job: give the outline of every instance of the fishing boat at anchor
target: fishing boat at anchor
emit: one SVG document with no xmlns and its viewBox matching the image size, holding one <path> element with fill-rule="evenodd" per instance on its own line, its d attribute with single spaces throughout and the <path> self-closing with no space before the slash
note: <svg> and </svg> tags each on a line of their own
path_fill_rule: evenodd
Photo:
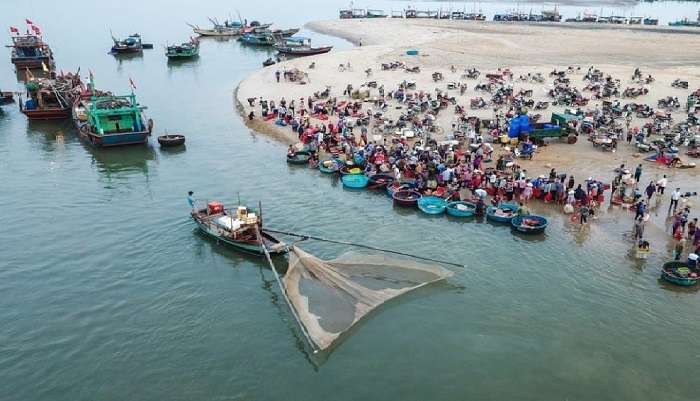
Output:
<svg viewBox="0 0 700 401">
<path fill-rule="evenodd" d="M 275 49 L 281 54 L 292 56 L 308 56 L 327 53 L 332 50 L 333 46 L 324 46 L 315 48 L 311 46 L 311 39 L 303 37 L 291 37 L 284 40 L 285 41 L 275 45 Z"/>
<path fill-rule="evenodd" d="M 515 231 L 526 234 L 539 234 L 544 232 L 548 224 L 547 219 L 541 216 L 531 215 L 526 215 L 524 216 L 517 216 L 512 219 L 511 222 L 512 227 Z"/>
<path fill-rule="evenodd" d="M 272 46 L 276 43 L 275 39 L 272 35 L 267 33 L 259 34 L 254 34 L 245 34 L 239 37 L 239 41 L 243 43 L 248 45 L 259 46 Z"/>
<path fill-rule="evenodd" d="M 41 34 L 41 30 L 35 25 L 31 21 L 27 20 L 28 28 L 25 35 L 21 35 L 18 29 L 14 27 L 9 28 L 11 32 L 15 35 L 11 37 L 12 41 L 12 45 L 6 46 L 12 49 L 11 54 L 11 61 L 19 71 L 21 69 L 39 69 L 37 68 L 53 69 L 54 64 L 54 60 L 52 51 L 48 44 L 43 41 Z"/>
<path fill-rule="evenodd" d="M 141 52 L 145 49 L 152 49 L 154 45 L 143 43 L 141 37 L 138 33 L 135 33 L 126 38 L 121 40 L 116 38 L 112 35 L 112 39 L 114 43 L 111 49 L 110 53 L 114 54 L 118 54 L 137 53 Z"/>
<path fill-rule="evenodd" d="M 25 85 L 26 91 L 26 101 L 20 97 L 19 104 L 20 111 L 24 114 L 31 120 L 57 120 L 70 118 L 72 104 L 79 95 L 82 84 L 78 75 L 69 73 L 61 75 L 53 79 L 36 78 L 32 77 L 30 73 L 27 73 L 27 81 Z"/>
<path fill-rule="evenodd" d="M 262 214 L 251 208 L 244 206 L 239 206 L 234 210 L 226 210 L 221 202 L 212 201 L 207 203 L 206 208 L 196 208 L 191 212 L 191 216 L 203 233 L 236 249 L 243 252 L 256 255 L 265 255 L 264 247 L 272 255 L 279 255 L 287 253 L 288 249 L 287 245 L 269 233 L 264 231 L 263 226 Z"/>
<path fill-rule="evenodd" d="M 78 130 L 80 137 L 92 145 L 98 147 L 109 147 L 147 143 L 153 127 L 152 119 L 147 120 L 143 112 L 146 108 L 139 105 L 133 92 L 129 95 L 123 96 L 116 96 L 109 93 L 97 93 L 94 89 L 94 84 L 91 79 L 92 95 L 88 98 L 83 98 L 75 102 L 72 111 L 73 120 Z"/>
<path fill-rule="evenodd" d="M 516 212 L 520 206 L 517 205 L 504 203 L 499 205 L 498 207 L 493 206 L 489 206 L 486 212 L 486 216 L 488 220 L 498 223 L 511 224 Z"/>
<path fill-rule="evenodd" d="M 179 45 L 166 46 L 166 56 L 169 59 L 179 59 L 192 58 L 198 56 L 199 52 L 199 39 L 191 38 L 189 42 L 186 42 Z"/>
</svg>

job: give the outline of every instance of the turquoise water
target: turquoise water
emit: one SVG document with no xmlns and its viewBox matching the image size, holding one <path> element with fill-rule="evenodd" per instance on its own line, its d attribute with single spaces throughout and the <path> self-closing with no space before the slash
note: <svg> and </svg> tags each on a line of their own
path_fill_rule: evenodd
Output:
<svg viewBox="0 0 700 401">
<path fill-rule="evenodd" d="M 206 16 L 235 14 L 235 7 L 225 2 L 178 1 L 111 3 L 34 1 L 0 5 L 0 23 L 9 27 L 30 18 L 42 27 L 63 70 L 92 70 L 100 87 L 126 92 L 130 76 L 137 83 L 137 94 L 156 124 L 156 132 L 181 132 L 188 136 L 186 151 L 166 152 L 155 146 L 98 151 L 80 143 L 70 123 L 30 123 L 11 105 L 0 116 L 0 225 L 0 400 L 391 400 L 695 400 L 700 397 L 692 379 L 698 369 L 700 324 L 696 316 L 700 302 L 697 292 L 679 290 L 658 281 L 658 266 L 668 255 L 662 248 L 644 264 L 628 258 L 630 218 L 612 211 L 584 232 L 554 214 L 546 238 L 516 237 L 502 226 L 425 217 L 414 211 L 394 209 L 385 194 L 345 190 L 337 179 L 284 163 L 285 146 L 245 129 L 233 106 L 233 91 L 239 80 L 258 67 L 268 54 L 240 46 L 237 42 L 204 40 L 198 61 L 168 65 L 161 49 L 166 42 L 182 41 L 190 34 L 185 22 L 206 24 Z M 267 225 L 452 260 L 464 264 L 448 282 L 422 289 L 387 305 L 361 324 L 331 355 L 310 356 L 269 270 L 260 259 L 237 254 L 201 236 L 189 219 L 185 195 L 190 188 L 202 199 L 262 201 Z M 236 5 L 244 15 L 290 27 L 312 19 L 333 17 L 340 5 L 313 2 L 304 16 L 283 2 Z M 138 31 L 157 48 L 139 57 L 120 61 L 108 55 L 110 27 L 118 36 Z M 0 88 L 20 89 L 8 58 L 0 64 Z M 344 248 L 311 242 L 303 248 L 324 257 L 336 256 Z M 314 39 L 347 48 L 347 42 L 314 34 Z"/>
</svg>

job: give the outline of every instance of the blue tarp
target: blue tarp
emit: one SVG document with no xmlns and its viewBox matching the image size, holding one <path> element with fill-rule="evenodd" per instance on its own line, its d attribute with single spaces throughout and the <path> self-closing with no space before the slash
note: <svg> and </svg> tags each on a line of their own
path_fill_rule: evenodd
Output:
<svg viewBox="0 0 700 401">
<path fill-rule="evenodd" d="M 517 138 L 523 134 L 528 134 L 532 131 L 532 127 L 530 124 L 528 115 L 520 115 L 512 118 L 510 122 L 510 126 L 508 134 L 509 138 Z"/>
</svg>

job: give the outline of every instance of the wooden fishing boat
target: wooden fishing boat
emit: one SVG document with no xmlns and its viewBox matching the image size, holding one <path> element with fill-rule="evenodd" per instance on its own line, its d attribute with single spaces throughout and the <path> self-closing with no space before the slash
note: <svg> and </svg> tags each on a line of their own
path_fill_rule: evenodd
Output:
<svg viewBox="0 0 700 401">
<path fill-rule="evenodd" d="M 339 161 L 337 161 L 332 159 L 330 160 L 326 160 L 322 162 L 320 162 L 318 167 L 321 172 L 323 173 L 330 174 L 334 174 L 338 172 L 340 170 Z"/>
<path fill-rule="evenodd" d="M 303 37 L 290 37 L 275 45 L 275 48 L 279 53 L 291 56 L 307 56 L 326 53 L 332 50 L 332 46 L 324 46 L 315 48 L 311 46 L 311 39 Z"/>
<path fill-rule="evenodd" d="M 71 114 L 71 107 L 77 96 L 77 89 L 81 84 L 79 76 L 71 74 L 62 75 L 54 79 L 33 78 L 26 83 L 27 97 L 26 101 L 20 97 L 19 102 L 20 111 L 24 114 L 31 120 L 58 120 L 70 118 Z"/>
<path fill-rule="evenodd" d="M 544 232 L 548 224 L 547 219 L 541 216 L 533 215 L 525 215 L 523 216 L 517 216 L 511 219 L 511 224 L 513 229 L 518 232 L 526 234 L 540 234 Z"/>
<path fill-rule="evenodd" d="M 486 211 L 486 216 L 488 220 L 499 223 L 507 224 L 511 224 L 512 220 L 515 216 L 515 214 L 518 208 L 518 205 L 510 204 L 502 204 L 497 207 L 489 206 Z"/>
<path fill-rule="evenodd" d="M 446 211 L 449 216 L 463 218 L 474 217 L 476 212 L 476 206 L 474 203 L 461 201 L 455 201 L 453 202 L 449 202 L 446 206 Z"/>
<path fill-rule="evenodd" d="M 306 151 L 298 151 L 291 155 L 287 154 L 287 163 L 296 165 L 300 165 L 307 164 L 311 156 L 310 152 Z"/>
<path fill-rule="evenodd" d="M 274 37 L 275 36 L 285 38 L 291 37 L 296 34 L 300 31 L 300 28 L 292 28 L 288 29 L 278 29 L 270 31 Z"/>
<path fill-rule="evenodd" d="M 672 261 L 664 264 L 662 268 L 661 278 L 673 284 L 681 286 L 693 286 L 697 284 L 700 279 L 700 269 L 689 267 L 687 263 L 676 261 Z"/>
<path fill-rule="evenodd" d="M 369 176 L 369 180 L 368 189 L 381 189 L 385 188 L 390 185 L 392 185 L 395 179 L 392 174 L 379 173 Z"/>
<path fill-rule="evenodd" d="M 262 217 L 253 210 L 241 205 L 236 210 L 225 210 L 222 204 L 218 202 L 209 202 L 206 208 L 193 210 L 191 216 L 203 233 L 224 243 L 239 251 L 257 255 L 264 255 L 263 243 L 271 255 L 278 255 L 287 253 L 287 245 L 272 235 L 264 231 L 262 225 Z"/>
<path fill-rule="evenodd" d="M 358 189 L 367 187 L 369 180 L 367 176 L 360 174 L 349 174 L 348 175 L 344 175 L 341 179 L 344 187 Z"/>
<path fill-rule="evenodd" d="M 4 104 L 11 103 L 14 101 L 14 96 L 13 92 L 5 91 L 0 91 L 0 104 Z"/>
<path fill-rule="evenodd" d="M 185 143 L 185 136 L 178 134 L 169 134 L 163 135 L 158 137 L 158 142 L 161 147 L 171 147 L 180 146 Z"/>
<path fill-rule="evenodd" d="M 418 191 L 412 190 L 401 190 L 394 192 L 392 196 L 394 204 L 400 206 L 416 206 L 418 201 L 422 196 Z"/>
<path fill-rule="evenodd" d="M 195 39 L 191 39 L 190 41 L 177 45 L 167 46 L 165 54 L 169 59 L 177 59 L 192 58 L 198 56 L 199 52 L 199 40 Z"/>
<path fill-rule="evenodd" d="M 18 29 L 14 28 L 17 34 L 11 37 L 12 41 L 12 45 L 8 46 L 12 49 L 11 54 L 11 61 L 19 71 L 23 69 L 37 69 L 45 67 L 48 69 L 53 69 L 54 63 L 53 54 L 51 49 L 48 44 L 43 41 L 39 29 L 32 25 L 33 34 L 28 29 L 26 35 L 19 35 Z"/>
<path fill-rule="evenodd" d="M 115 54 L 138 53 L 143 51 L 144 49 L 148 49 L 153 48 L 153 44 L 143 44 L 141 37 L 138 33 L 135 33 L 126 38 L 121 40 L 116 38 L 113 35 L 112 38 L 114 43 L 111 49 L 111 53 Z"/>
<path fill-rule="evenodd" d="M 144 113 L 145 108 L 139 105 L 134 94 L 123 96 L 117 96 L 109 94 L 104 96 L 93 95 L 88 99 L 82 99 L 76 102 L 73 107 L 73 119 L 81 138 L 90 144 L 97 147 L 109 147 L 142 144 L 147 143 L 153 127 L 152 119 L 147 120 Z"/>
<path fill-rule="evenodd" d="M 417 201 L 417 205 L 419 209 L 423 212 L 427 214 L 434 215 L 439 215 L 445 213 L 447 203 L 444 198 L 433 196 L 425 196 L 427 197 L 422 197 Z"/>
<path fill-rule="evenodd" d="M 393 198 L 394 193 L 403 190 L 411 190 L 415 189 L 415 184 L 411 182 L 400 182 L 394 181 L 394 182 L 386 187 L 387 195 L 392 198 Z"/>
</svg>

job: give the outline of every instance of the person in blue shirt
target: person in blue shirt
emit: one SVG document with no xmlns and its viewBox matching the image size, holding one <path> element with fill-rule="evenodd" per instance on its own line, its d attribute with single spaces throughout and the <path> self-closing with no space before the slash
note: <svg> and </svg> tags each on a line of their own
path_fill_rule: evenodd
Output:
<svg viewBox="0 0 700 401">
<path fill-rule="evenodd" d="M 187 200 L 190 207 L 194 210 L 195 210 L 195 206 L 196 202 L 193 195 L 194 195 L 194 192 L 189 190 Z"/>
</svg>

